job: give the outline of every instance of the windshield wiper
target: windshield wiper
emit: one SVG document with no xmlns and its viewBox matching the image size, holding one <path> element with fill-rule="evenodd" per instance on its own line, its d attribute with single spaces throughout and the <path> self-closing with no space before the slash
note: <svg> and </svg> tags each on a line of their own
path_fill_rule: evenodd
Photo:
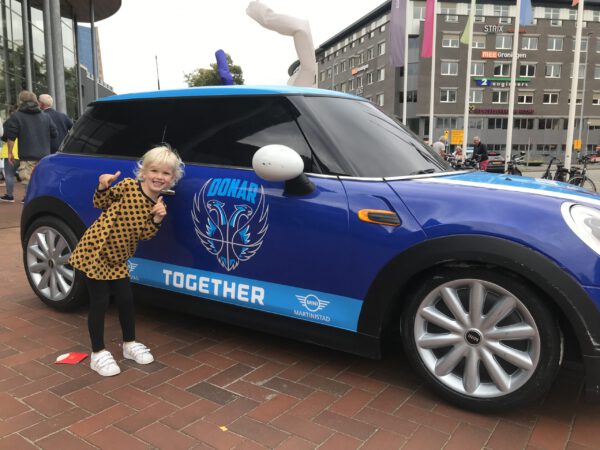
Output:
<svg viewBox="0 0 600 450">
<path fill-rule="evenodd" d="M 412 172 L 408 175 L 414 175 L 427 174 L 434 173 L 435 171 L 435 169 L 431 168 L 430 169 L 426 169 L 413 172 Z"/>
</svg>

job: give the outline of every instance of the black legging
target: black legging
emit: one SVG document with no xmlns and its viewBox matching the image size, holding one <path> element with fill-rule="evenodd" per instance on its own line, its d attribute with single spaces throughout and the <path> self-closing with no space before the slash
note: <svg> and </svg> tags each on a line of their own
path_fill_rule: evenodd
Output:
<svg viewBox="0 0 600 450">
<path fill-rule="evenodd" d="M 133 296 L 130 285 L 130 279 L 126 278 L 114 280 L 96 280 L 85 277 L 90 299 L 90 305 L 88 319 L 88 325 L 92 346 L 92 352 L 99 352 L 105 348 L 104 341 L 104 323 L 105 313 L 109 304 L 110 294 L 113 294 L 118 307 L 120 324 L 122 329 L 123 341 L 128 342 L 135 340 L 135 330 Z"/>
</svg>

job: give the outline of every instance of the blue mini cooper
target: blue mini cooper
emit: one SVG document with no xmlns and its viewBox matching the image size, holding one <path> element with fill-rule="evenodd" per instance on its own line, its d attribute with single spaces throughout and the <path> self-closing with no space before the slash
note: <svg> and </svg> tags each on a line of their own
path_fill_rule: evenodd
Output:
<svg viewBox="0 0 600 450">
<path fill-rule="evenodd" d="M 146 150 L 164 141 L 174 146 L 186 164 L 186 174 L 166 200 L 170 213 L 155 239 L 141 243 L 128 266 L 139 298 L 182 310 L 371 357 L 379 357 L 384 337 L 399 336 L 413 365 L 439 394 L 462 407 L 480 411 L 497 410 L 532 401 L 549 390 L 565 354 L 582 361 L 586 371 L 586 393 L 589 398 L 600 397 L 600 197 L 576 187 L 552 181 L 452 169 L 413 134 L 363 98 L 316 89 L 233 86 L 189 89 L 114 96 L 94 102 L 77 122 L 59 152 L 40 161 L 29 187 L 21 223 L 24 265 L 32 289 L 47 305 L 64 311 L 87 300 L 84 285 L 68 263 L 69 255 L 86 228 L 99 214 L 91 202 L 99 174 L 119 172 L 132 177 L 135 163 Z"/>
</svg>

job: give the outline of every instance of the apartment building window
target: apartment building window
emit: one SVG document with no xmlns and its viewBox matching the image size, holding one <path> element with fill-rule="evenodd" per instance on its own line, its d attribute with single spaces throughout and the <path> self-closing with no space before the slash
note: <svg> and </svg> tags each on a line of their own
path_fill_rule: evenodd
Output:
<svg viewBox="0 0 600 450">
<path fill-rule="evenodd" d="M 600 65 L 598 64 L 597 63 L 594 67 L 594 79 L 600 79 Z"/>
<path fill-rule="evenodd" d="M 474 21 L 477 23 L 485 22 L 484 11 L 484 6 L 481 4 L 476 4 L 475 7 L 475 16 Z M 467 4 L 467 14 L 470 15 L 470 4 L 471 3 Z"/>
<path fill-rule="evenodd" d="M 585 75 L 585 64 L 583 63 L 584 64 L 579 64 L 578 78 L 581 79 L 583 79 Z M 574 77 L 573 76 L 573 70 L 574 66 L 572 63 L 570 64 L 571 68 L 570 78 Z"/>
<path fill-rule="evenodd" d="M 329 68 L 327 70 L 327 79 L 331 79 L 332 77 L 332 70 L 333 69 Z"/>
<path fill-rule="evenodd" d="M 507 90 L 494 90 L 492 94 L 492 103 L 497 104 L 504 104 L 508 103 L 509 91 Z"/>
<path fill-rule="evenodd" d="M 600 11 L 596 10 L 593 10 L 592 13 L 592 21 L 596 22 L 600 22 Z"/>
<path fill-rule="evenodd" d="M 538 129 L 549 129 L 547 130 L 553 129 L 555 130 L 559 128 L 559 119 L 556 118 L 552 119 L 546 119 L 540 118 L 538 122 Z"/>
<path fill-rule="evenodd" d="M 559 20 L 560 13 L 560 9 L 558 8 L 551 8 L 547 7 L 545 8 L 544 9 L 544 18 L 550 20 L 550 25 L 553 26 L 561 26 L 563 21 Z"/>
<path fill-rule="evenodd" d="M 369 85 L 373 84 L 373 74 L 374 73 L 370 72 L 366 74 L 366 77 L 367 85 Z"/>
<path fill-rule="evenodd" d="M 484 35 L 474 35 L 472 41 L 472 48 L 481 49 L 485 49 L 486 45 L 486 36 Z"/>
<path fill-rule="evenodd" d="M 495 16 L 499 17 L 499 23 L 502 24 L 510 24 L 511 22 L 509 15 L 509 6 L 507 5 L 494 5 L 493 14 Z"/>
<path fill-rule="evenodd" d="M 436 120 L 436 128 L 441 129 L 462 129 L 464 123 L 462 118 L 452 117 L 438 117 Z"/>
<path fill-rule="evenodd" d="M 415 90 L 413 91 L 408 91 L 406 96 L 407 98 L 407 103 L 416 103 L 417 101 L 417 91 Z M 402 91 L 400 91 L 399 94 L 399 103 L 403 103 L 404 96 Z"/>
<path fill-rule="evenodd" d="M 385 53 L 385 42 L 380 42 L 377 47 L 377 52 L 378 56 L 384 55 Z"/>
<path fill-rule="evenodd" d="M 442 47 L 447 48 L 458 48 L 459 46 L 459 35 L 457 34 L 444 34 L 442 38 Z"/>
<path fill-rule="evenodd" d="M 522 50 L 538 50 L 538 37 L 528 36 L 524 36 L 521 41 L 522 47 L 521 45 Z"/>
<path fill-rule="evenodd" d="M 559 63 L 547 63 L 545 69 L 545 77 L 548 78 L 560 78 L 561 76 L 561 64 Z"/>
<path fill-rule="evenodd" d="M 471 63 L 471 76 L 484 76 L 484 73 L 485 63 L 481 61 L 476 61 Z"/>
<path fill-rule="evenodd" d="M 361 52 L 356 55 L 355 59 L 359 60 L 358 61 L 357 65 L 360 65 L 364 63 L 364 54 L 365 53 Z"/>
<path fill-rule="evenodd" d="M 558 104 L 559 94 L 558 92 L 545 92 L 543 95 L 543 103 L 546 104 Z"/>
<path fill-rule="evenodd" d="M 588 50 L 588 39 L 582 37 L 581 42 L 581 52 L 587 52 Z M 576 47 L 575 44 L 576 40 L 574 37 L 572 40 L 572 49 L 574 52 Z"/>
<path fill-rule="evenodd" d="M 346 60 L 343 60 L 340 64 L 340 71 L 342 72 L 346 71 L 347 67 L 347 63 Z"/>
<path fill-rule="evenodd" d="M 325 79 L 325 71 L 321 71 L 320 74 L 320 81 L 324 81 Z"/>
<path fill-rule="evenodd" d="M 366 57 L 367 61 L 374 59 L 374 49 L 375 48 L 371 47 L 366 50 Z"/>
<path fill-rule="evenodd" d="M 363 87 L 363 77 L 361 76 L 357 76 L 355 80 L 355 84 L 357 88 L 362 87 Z"/>
<path fill-rule="evenodd" d="M 334 67 L 334 74 L 337 75 L 339 74 L 339 65 L 335 64 L 337 65 L 332 66 Z"/>
<path fill-rule="evenodd" d="M 577 9 L 569 9 L 568 12 L 568 19 L 573 21 L 577 20 Z"/>
<path fill-rule="evenodd" d="M 576 101 L 576 105 L 581 105 L 582 103 L 582 93 L 580 92 L 577 93 Z M 569 94 L 568 103 L 569 105 L 571 101 L 571 98 Z"/>
<path fill-rule="evenodd" d="M 469 128 L 474 129 L 483 129 L 484 123 L 484 119 L 482 118 L 469 118 Z"/>
<path fill-rule="evenodd" d="M 471 88 L 470 93 L 469 103 L 483 103 L 483 90 L 479 89 L 472 89 Z"/>
<path fill-rule="evenodd" d="M 458 62 L 442 61 L 441 64 L 441 75 L 450 76 L 457 76 L 458 74 Z"/>
<path fill-rule="evenodd" d="M 592 104 L 595 105 L 600 105 L 600 93 L 593 93 Z"/>
<path fill-rule="evenodd" d="M 413 6 L 413 19 L 416 20 L 421 21 L 425 21 L 425 6 L 415 6 L 417 5 Z"/>
<path fill-rule="evenodd" d="M 446 16 L 445 19 L 446 22 L 458 22 L 458 15 L 456 15 L 456 9 L 455 7 L 449 8 L 451 7 L 442 7 L 441 10 L 441 14 Z"/>
<path fill-rule="evenodd" d="M 379 68 L 378 67 L 376 74 L 377 72 L 377 81 L 384 81 L 385 79 L 385 68 L 383 67 Z"/>
<path fill-rule="evenodd" d="M 457 93 L 457 89 L 455 88 L 442 88 L 440 91 L 441 95 L 440 96 L 440 102 L 443 103 L 456 103 Z"/>
<path fill-rule="evenodd" d="M 517 103 L 520 104 L 533 104 L 533 92 L 523 93 L 519 92 L 517 96 Z"/>
<path fill-rule="evenodd" d="M 548 39 L 548 45 L 547 50 L 550 51 L 562 51 L 563 49 L 563 37 L 549 36 Z"/>
<path fill-rule="evenodd" d="M 376 95 L 376 103 L 381 107 L 385 106 L 384 105 L 384 94 L 382 93 Z"/>
<path fill-rule="evenodd" d="M 354 79 L 349 79 L 347 83 L 348 83 L 348 90 L 350 91 L 354 89 L 354 83 L 355 83 Z"/>
<path fill-rule="evenodd" d="M 375 31 L 370 31 L 369 34 L 369 38 L 371 39 L 375 37 Z"/>
<path fill-rule="evenodd" d="M 504 49 L 508 50 L 512 49 L 512 36 L 508 35 L 497 35 L 496 38 L 496 49 Z"/>
<path fill-rule="evenodd" d="M 494 75 L 497 76 L 510 76 L 511 63 L 501 62 L 496 62 L 494 65 Z"/>
<path fill-rule="evenodd" d="M 521 64 L 519 70 L 519 76 L 531 77 L 535 77 L 536 68 L 536 64 L 534 63 L 528 63 L 526 64 Z"/>
<path fill-rule="evenodd" d="M 341 93 L 342 92 L 346 92 L 348 91 L 348 87 L 346 82 L 342 82 L 340 86 Z"/>
<path fill-rule="evenodd" d="M 488 120 L 488 129 L 507 129 L 508 127 L 508 119 L 506 118 L 491 118 L 489 119 Z"/>
<path fill-rule="evenodd" d="M 530 118 L 518 118 L 514 119 L 514 128 L 517 129 L 533 129 L 534 125 L 534 119 Z"/>
</svg>

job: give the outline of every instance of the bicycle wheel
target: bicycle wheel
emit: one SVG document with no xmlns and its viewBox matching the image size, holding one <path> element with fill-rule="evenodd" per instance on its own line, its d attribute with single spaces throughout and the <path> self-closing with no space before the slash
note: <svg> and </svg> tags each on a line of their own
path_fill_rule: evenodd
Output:
<svg viewBox="0 0 600 450">
<path fill-rule="evenodd" d="M 571 184 L 579 186 L 584 188 L 590 191 L 595 192 L 597 191 L 595 183 L 588 177 L 586 176 L 576 176 L 578 177 L 574 177 L 569 180 L 569 184 Z"/>
</svg>

